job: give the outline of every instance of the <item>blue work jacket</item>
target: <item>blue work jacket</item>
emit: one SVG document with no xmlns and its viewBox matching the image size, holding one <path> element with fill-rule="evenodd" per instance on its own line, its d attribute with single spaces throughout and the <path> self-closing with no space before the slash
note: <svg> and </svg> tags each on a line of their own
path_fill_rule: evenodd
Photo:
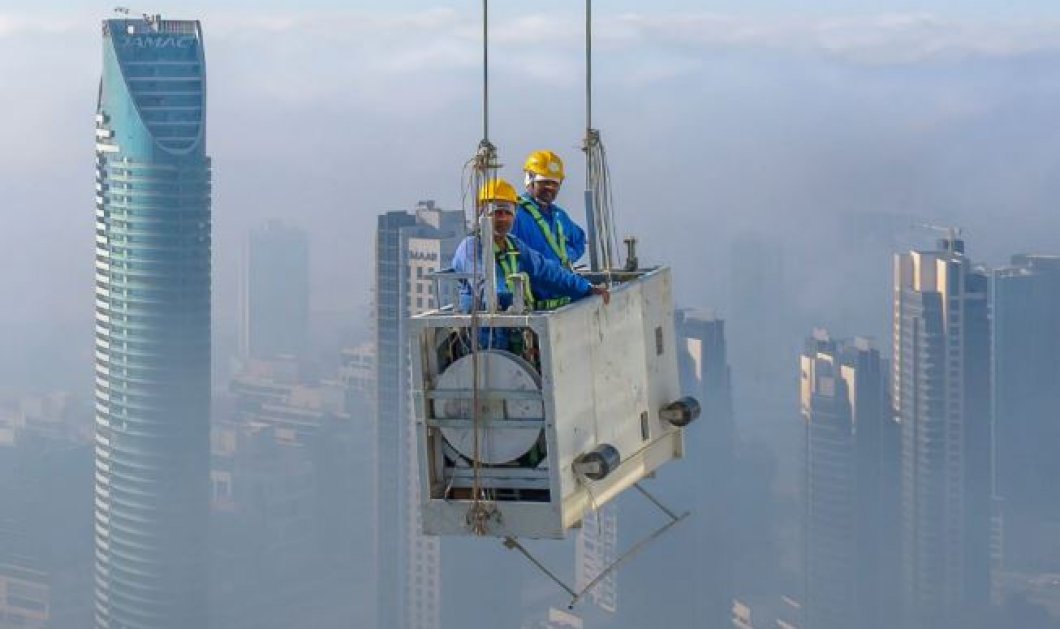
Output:
<svg viewBox="0 0 1060 629">
<path fill-rule="evenodd" d="M 547 211 L 541 211 L 539 204 L 527 195 L 521 195 L 519 204 L 511 234 L 548 259 L 560 264 L 560 258 L 552 249 L 534 218 L 521 206 L 525 203 L 530 203 L 537 207 L 554 237 L 558 238 L 557 221 L 562 222 L 569 261 L 573 265 L 584 255 L 586 248 L 586 235 L 583 229 L 575 224 L 564 209 L 553 203 Z M 544 295 L 545 298 L 561 295 Z"/>
<path fill-rule="evenodd" d="M 536 300 L 546 298 L 542 295 L 565 297 L 575 300 L 592 294 L 592 285 L 584 278 L 564 268 L 558 263 L 548 259 L 513 236 L 508 236 L 518 253 L 518 272 L 526 274 L 529 278 L 531 291 Z M 475 259 L 479 255 L 480 249 L 477 238 L 469 235 L 458 246 L 452 262 L 453 270 L 462 273 L 472 273 Z M 512 303 L 513 296 L 500 263 L 494 259 L 493 263 L 497 265 L 497 287 L 499 304 L 503 310 Z M 461 280 L 460 293 L 460 309 L 464 312 L 470 312 L 472 301 L 472 294 L 469 282 Z M 478 281 L 480 291 L 484 288 L 485 268 L 479 261 L 478 272 L 481 277 Z M 483 301 L 485 295 L 479 294 Z"/>
</svg>

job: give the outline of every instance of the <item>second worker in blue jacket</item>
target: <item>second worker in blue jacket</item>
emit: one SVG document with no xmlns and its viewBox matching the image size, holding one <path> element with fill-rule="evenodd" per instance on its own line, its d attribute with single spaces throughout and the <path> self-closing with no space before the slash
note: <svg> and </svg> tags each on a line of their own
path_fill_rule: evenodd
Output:
<svg viewBox="0 0 1060 629">
<path fill-rule="evenodd" d="M 526 193 L 518 199 L 518 210 L 511 233 L 528 247 L 569 270 L 584 254 L 586 247 L 586 234 L 555 201 L 565 176 L 563 163 L 559 156 L 552 151 L 540 150 L 529 154 L 524 166 Z M 568 298 L 545 289 L 538 297 L 539 309 L 553 309 L 570 302 Z"/>
</svg>

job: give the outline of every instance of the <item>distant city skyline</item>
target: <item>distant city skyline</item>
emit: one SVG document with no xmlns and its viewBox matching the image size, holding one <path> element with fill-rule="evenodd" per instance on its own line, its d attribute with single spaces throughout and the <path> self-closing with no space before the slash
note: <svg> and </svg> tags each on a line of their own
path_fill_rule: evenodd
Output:
<svg viewBox="0 0 1060 629">
<path fill-rule="evenodd" d="M 6 224 L 0 235 L 0 396 L 0 607 L 0 623 L 50 621 L 59 629 L 127 628 L 202 627 L 208 610 L 233 626 L 359 626 L 400 629 L 521 623 L 522 628 L 632 629 L 694 622 L 815 629 L 1045 627 L 1060 623 L 1058 457 L 1060 261 L 1060 128 L 1053 123 L 1060 96 L 1060 5 L 1054 2 L 825 0 L 807 7 L 792 0 L 596 2 L 593 121 L 607 144 L 620 235 L 636 235 L 642 263 L 671 265 L 676 305 L 710 305 L 677 312 L 683 390 L 700 395 L 704 416 L 689 428 L 684 460 L 651 480 L 659 495 L 694 514 L 616 574 L 573 613 L 550 581 L 495 545 L 420 534 L 417 462 L 408 413 L 407 317 L 439 305 L 427 273 L 448 265 L 470 203 L 461 169 L 481 138 L 481 2 L 235 1 L 133 7 L 128 18 L 78 0 L 43 0 L 0 10 L 0 81 L 15 88 L 0 96 L 12 150 L 0 155 Z M 547 0 L 532 7 L 490 2 L 491 134 L 507 177 L 516 182 L 527 150 L 553 148 L 569 165 L 558 202 L 583 224 L 583 5 Z M 622 503 L 622 528 L 609 519 L 575 543 L 541 544 L 543 555 L 569 573 L 574 554 L 586 548 L 575 582 L 612 558 L 647 517 Z M 962 225 L 974 256 L 952 234 L 934 245 L 930 224 Z M 876 415 L 877 390 L 890 378 L 893 408 Z M 122 45 L 124 38 L 173 38 L 172 46 Z M 209 118 L 201 25 L 209 35 Z M 249 234 L 267 255 L 242 261 Z M 265 220 L 296 227 L 260 239 Z M 216 528 L 224 548 L 205 545 L 207 521 Z M 799 343 L 817 325 L 839 334 Z"/>
</svg>

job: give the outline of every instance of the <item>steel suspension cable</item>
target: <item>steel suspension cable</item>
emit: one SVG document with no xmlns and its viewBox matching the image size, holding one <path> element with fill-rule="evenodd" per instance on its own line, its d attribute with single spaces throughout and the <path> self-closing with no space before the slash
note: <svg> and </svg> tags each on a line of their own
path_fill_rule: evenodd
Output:
<svg viewBox="0 0 1060 629">
<path fill-rule="evenodd" d="M 585 84 L 586 104 L 586 131 L 582 149 L 586 154 L 586 180 L 587 202 L 591 202 L 587 218 L 590 234 L 590 258 L 595 268 L 598 262 L 601 269 L 594 268 L 593 270 L 603 270 L 610 281 L 610 271 L 618 266 L 617 254 L 618 248 L 617 229 L 613 207 L 609 168 L 604 147 L 599 130 L 593 128 L 592 121 L 592 17 L 591 0 L 585 0 L 585 36 L 586 80 Z"/>
<path fill-rule="evenodd" d="M 592 80 L 591 47 L 592 41 L 592 23 L 591 0 L 586 0 L 585 7 L 586 18 L 585 19 L 585 29 L 586 33 L 585 38 L 586 74 L 586 97 L 585 101 L 586 105 L 586 129 L 592 129 L 592 89 L 591 91 Z"/>
<path fill-rule="evenodd" d="M 483 234 L 479 222 L 478 192 L 486 185 L 496 180 L 498 166 L 496 158 L 496 150 L 489 138 L 488 26 L 488 0 L 482 0 L 483 71 L 482 112 L 483 137 L 475 154 L 465 165 L 465 173 L 470 165 L 470 174 L 465 192 L 471 195 L 469 222 L 476 248 L 472 253 L 472 279 L 470 288 L 472 295 L 470 328 L 472 360 L 472 397 L 471 414 L 473 429 L 473 461 L 472 504 L 466 516 L 467 524 L 476 535 L 484 535 L 487 531 L 486 527 L 492 512 L 483 502 L 485 497 L 481 485 L 481 454 L 482 418 L 480 346 L 481 315 L 483 303 L 479 280 L 479 266 L 493 262 L 492 250 L 493 246 L 493 234 Z M 486 303 L 493 303 L 487 296 Z"/>
</svg>

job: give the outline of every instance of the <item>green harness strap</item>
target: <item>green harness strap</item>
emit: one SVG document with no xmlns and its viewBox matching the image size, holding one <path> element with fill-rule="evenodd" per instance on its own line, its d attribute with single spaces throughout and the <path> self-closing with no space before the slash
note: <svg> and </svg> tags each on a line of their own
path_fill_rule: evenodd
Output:
<svg viewBox="0 0 1060 629">
<path fill-rule="evenodd" d="M 515 247 L 513 242 L 510 237 L 506 237 L 507 250 L 501 251 L 494 242 L 494 250 L 497 261 L 501 268 L 510 287 L 510 279 L 514 276 L 521 276 L 523 279 L 524 295 L 527 302 L 527 306 L 531 309 L 535 309 L 535 300 L 531 288 L 529 276 L 525 273 L 519 272 L 518 261 L 519 250 Z"/>
<path fill-rule="evenodd" d="M 570 270 L 571 266 L 566 247 L 567 241 L 562 222 L 557 216 L 556 223 L 558 239 L 553 235 L 552 231 L 537 206 L 530 200 L 524 198 L 520 200 L 520 206 L 527 211 L 528 211 L 537 224 L 553 252 L 558 256 L 562 265 Z"/>
</svg>

